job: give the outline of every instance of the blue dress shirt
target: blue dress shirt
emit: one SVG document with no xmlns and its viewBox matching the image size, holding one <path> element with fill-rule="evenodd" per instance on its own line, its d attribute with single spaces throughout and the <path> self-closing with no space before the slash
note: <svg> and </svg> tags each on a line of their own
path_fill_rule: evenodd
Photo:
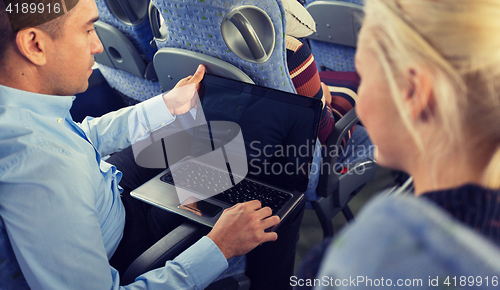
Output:
<svg viewBox="0 0 500 290">
<path fill-rule="evenodd" d="M 43 95 L 0 86 L 0 289 L 28 287 L 36 289 L 203 289 L 227 267 L 227 262 L 217 246 L 206 236 L 162 268 L 151 271 L 137 278 L 135 283 L 120 288 L 118 272 L 110 266 L 108 260 L 113 254 L 121 239 L 125 223 L 125 210 L 120 198 L 121 189 L 118 185 L 122 174 L 112 165 L 103 161 L 101 157 L 130 146 L 132 139 L 144 138 L 154 130 L 171 123 L 174 119 L 168 112 L 161 96 L 156 97 L 135 106 L 122 109 L 97 118 L 88 117 L 79 125 L 72 120 L 69 110 L 75 97 Z"/>
</svg>

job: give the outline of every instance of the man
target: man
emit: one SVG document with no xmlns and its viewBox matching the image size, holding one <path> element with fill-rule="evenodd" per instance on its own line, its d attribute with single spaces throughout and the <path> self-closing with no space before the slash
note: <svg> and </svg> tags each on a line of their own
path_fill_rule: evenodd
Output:
<svg viewBox="0 0 500 290">
<path fill-rule="evenodd" d="M 69 112 L 75 94 L 86 90 L 94 61 L 93 55 L 102 52 L 103 48 L 93 28 L 93 24 L 98 18 L 97 9 L 93 0 L 81 0 L 73 7 L 64 7 L 67 13 L 42 25 L 12 31 L 4 7 L 0 4 L 0 190 L 0 262 L 3 268 L 0 272 L 0 288 L 65 289 L 117 289 L 120 283 L 118 271 L 107 262 L 120 246 L 124 230 L 130 217 L 127 206 L 123 205 L 118 184 L 122 176 L 115 166 L 103 161 L 100 157 L 130 146 L 132 139 L 146 134 L 173 121 L 175 115 L 183 114 L 192 108 L 194 94 L 180 94 L 173 92 L 95 119 L 88 118 L 81 124 L 74 123 Z M 134 289 L 203 289 L 227 267 L 227 259 L 247 253 L 260 244 L 277 239 L 277 233 L 267 233 L 263 230 L 279 223 L 279 217 L 270 217 L 271 210 L 260 206 L 257 200 L 227 209 L 209 234 L 162 268 L 143 274 L 133 284 Z M 201 66 L 193 76 L 181 80 L 177 86 L 189 85 L 194 88 L 203 77 L 205 67 Z M 128 128 L 129 119 L 138 119 L 134 128 Z M 147 112 L 148 122 L 144 121 L 143 111 Z"/>
</svg>

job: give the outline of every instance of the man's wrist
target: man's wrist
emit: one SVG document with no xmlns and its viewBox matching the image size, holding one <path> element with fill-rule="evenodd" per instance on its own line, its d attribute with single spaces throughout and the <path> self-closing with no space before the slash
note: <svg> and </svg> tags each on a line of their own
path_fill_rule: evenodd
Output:
<svg viewBox="0 0 500 290">
<path fill-rule="evenodd" d="M 227 260 L 228 260 L 234 256 L 229 253 L 228 249 L 225 248 L 221 242 L 216 238 L 212 232 L 211 232 L 206 235 L 206 237 L 207 237 L 213 241 L 214 243 L 219 249 L 226 259 Z"/>
<path fill-rule="evenodd" d="M 175 112 L 168 103 L 168 101 L 166 97 L 168 93 L 169 92 L 162 94 L 162 98 L 164 102 L 166 107 L 167 107 L 167 109 L 172 116 L 176 115 L 175 114 Z"/>
</svg>

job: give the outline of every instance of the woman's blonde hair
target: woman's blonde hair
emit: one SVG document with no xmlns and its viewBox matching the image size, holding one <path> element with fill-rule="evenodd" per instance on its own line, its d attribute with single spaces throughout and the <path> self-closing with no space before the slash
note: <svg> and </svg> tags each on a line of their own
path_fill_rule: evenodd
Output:
<svg viewBox="0 0 500 290">
<path fill-rule="evenodd" d="M 492 144 L 496 148 L 484 177 L 484 185 L 496 188 L 500 187 L 500 39 L 500 0 L 367 0 L 365 9 L 366 17 L 363 29 L 368 38 L 374 39 L 372 49 L 376 54 L 387 77 L 392 94 L 405 124 L 420 150 L 435 150 L 436 154 L 456 154 L 462 150 L 470 150 L 482 144 Z M 435 100 L 433 116 L 440 122 L 443 131 L 437 132 L 432 148 L 425 148 L 422 139 L 403 106 L 403 101 L 398 95 L 402 88 L 408 88 L 409 84 L 402 78 L 396 76 L 408 74 L 408 68 L 421 66 L 432 75 Z"/>
</svg>

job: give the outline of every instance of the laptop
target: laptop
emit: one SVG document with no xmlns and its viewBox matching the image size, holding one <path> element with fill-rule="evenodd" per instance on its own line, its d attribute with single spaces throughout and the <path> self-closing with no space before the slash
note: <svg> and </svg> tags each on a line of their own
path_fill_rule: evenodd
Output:
<svg viewBox="0 0 500 290">
<path fill-rule="evenodd" d="M 212 227 L 225 209 L 237 203 L 257 199 L 261 201 L 263 207 L 268 206 L 283 221 L 301 201 L 307 188 L 311 164 L 318 132 L 319 122 L 323 104 L 320 100 L 216 76 L 206 74 L 200 85 L 200 103 L 195 115 L 189 113 L 177 117 L 176 123 L 164 127 L 171 131 L 167 137 L 155 137 L 142 146 L 144 152 L 157 152 L 154 158 L 149 158 L 148 162 L 173 165 L 149 181 L 131 192 L 132 196 L 145 202 L 175 213 L 202 224 Z M 186 119 L 190 119 L 192 123 L 186 127 Z M 174 164 L 172 159 L 181 160 Z"/>
</svg>

